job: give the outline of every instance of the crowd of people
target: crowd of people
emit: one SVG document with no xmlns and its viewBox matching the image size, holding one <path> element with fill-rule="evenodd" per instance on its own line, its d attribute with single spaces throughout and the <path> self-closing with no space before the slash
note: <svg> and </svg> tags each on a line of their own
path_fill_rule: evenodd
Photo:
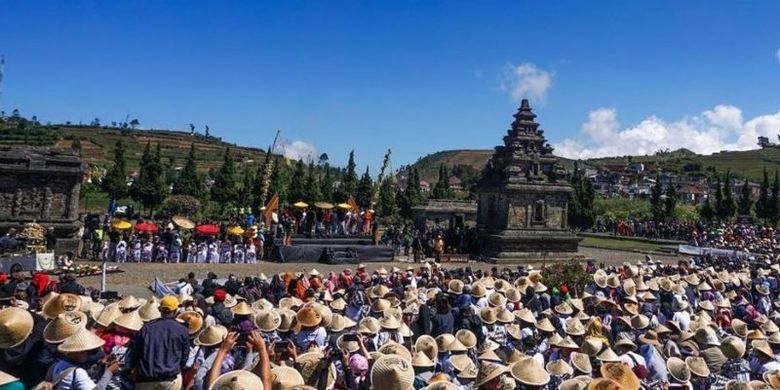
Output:
<svg viewBox="0 0 780 390">
<path fill-rule="evenodd" d="M 744 252 L 751 254 L 768 255 L 775 255 L 780 253 L 780 245 L 778 245 L 777 232 L 774 228 L 760 225 L 738 224 L 715 224 L 696 230 L 691 240 L 691 244 L 695 246 L 729 250 Z"/>
<path fill-rule="evenodd" d="M 694 232 L 701 227 L 694 223 L 688 222 L 643 221 L 631 219 L 612 219 L 598 218 L 595 223 L 593 228 L 593 232 L 606 233 L 617 236 L 630 237 L 638 237 L 650 239 L 657 239 L 687 241 L 691 240 Z"/>
<path fill-rule="evenodd" d="M 364 265 L 325 274 L 315 271 L 223 279 L 212 273 L 200 281 L 193 272 L 181 280 L 170 294 L 145 298 L 86 292 L 70 279 L 59 285 L 35 275 L 30 283 L 21 270 L 2 277 L 0 323 L 0 389 L 24 389 L 43 383 L 54 389 L 350 389 L 402 390 L 543 389 L 780 389 L 780 299 L 780 266 L 776 257 L 760 256 L 751 261 L 703 257 L 666 265 L 653 260 L 602 269 L 588 263 L 591 280 L 586 286 L 547 285 L 546 271 L 523 267 L 485 271 L 427 263 L 369 271 Z"/>
</svg>

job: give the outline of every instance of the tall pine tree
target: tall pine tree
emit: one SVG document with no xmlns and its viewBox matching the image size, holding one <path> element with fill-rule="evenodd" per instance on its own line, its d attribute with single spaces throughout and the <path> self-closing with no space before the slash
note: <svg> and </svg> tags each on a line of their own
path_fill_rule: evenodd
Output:
<svg viewBox="0 0 780 390">
<path fill-rule="evenodd" d="M 313 201 L 307 198 L 306 187 L 306 167 L 302 160 L 299 160 L 295 165 L 288 187 L 289 202 L 294 203 L 300 201 Z"/>
<path fill-rule="evenodd" d="M 377 212 L 382 216 L 393 216 L 398 212 L 396 200 L 396 194 L 392 179 L 389 177 L 384 179 L 380 186 L 379 195 L 379 201 L 377 207 Z"/>
<path fill-rule="evenodd" d="M 440 164 L 437 183 L 434 186 L 431 193 L 431 198 L 436 199 L 445 199 L 451 197 L 451 192 L 449 186 L 449 176 L 447 167 L 443 164 Z"/>
<path fill-rule="evenodd" d="M 371 203 L 371 199 L 373 195 L 373 181 L 370 174 L 368 165 L 364 173 L 359 180 L 358 185 L 356 191 L 355 200 L 359 207 L 367 209 L 372 207 Z"/>
<path fill-rule="evenodd" d="M 223 164 L 216 172 L 213 178 L 214 182 L 211 188 L 211 198 L 218 206 L 221 212 L 232 206 L 236 206 L 238 191 L 236 170 L 233 158 L 230 152 L 230 148 L 226 148 L 223 160 Z"/>
<path fill-rule="evenodd" d="M 321 181 L 320 179 L 320 192 L 323 200 L 328 201 L 333 201 L 334 189 L 334 185 L 330 167 L 326 162 L 323 169 L 324 171 Z"/>
<path fill-rule="evenodd" d="M 279 195 L 281 201 L 285 202 L 289 202 L 289 187 L 290 177 L 289 168 L 287 164 L 287 160 L 283 157 L 279 156 L 274 163 L 270 181 L 270 186 L 268 194 L 269 199 L 275 194 Z"/>
<path fill-rule="evenodd" d="M 723 204 L 722 219 L 727 221 L 734 217 L 737 210 L 733 195 L 731 181 L 730 169 L 729 171 L 727 171 L 723 185 Z"/>
<path fill-rule="evenodd" d="M 407 183 L 406 187 L 399 197 L 397 195 L 397 201 L 399 205 L 399 211 L 402 217 L 407 218 L 413 218 L 412 207 L 419 205 L 422 202 L 423 198 L 419 177 L 419 172 L 415 169 L 409 169 L 407 173 Z"/>
<path fill-rule="evenodd" d="M 743 184 L 738 202 L 738 211 L 740 215 L 750 215 L 752 207 L 752 191 L 749 185 L 749 182 L 746 177 Z"/>
<path fill-rule="evenodd" d="M 318 175 L 312 160 L 309 164 L 306 179 L 305 187 L 305 191 L 306 199 L 312 202 L 322 200 L 322 196 L 320 186 L 318 179 Z"/>
<path fill-rule="evenodd" d="M 769 219 L 770 211 L 770 184 L 766 167 L 764 167 L 763 174 L 763 179 L 760 188 L 759 197 L 756 203 L 756 213 L 757 217 L 762 219 L 766 221 Z"/>
<path fill-rule="evenodd" d="M 114 163 L 100 183 L 101 189 L 109 195 L 110 200 L 114 201 L 128 195 L 129 189 L 127 183 L 127 171 L 125 157 L 124 155 L 125 151 L 122 140 L 117 140 L 114 152 Z"/>
<path fill-rule="evenodd" d="M 356 166 L 354 158 L 354 150 L 352 150 L 349 155 L 347 166 L 341 178 L 341 182 L 336 191 L 335 200 L 341 202 L 348 200 L 350 197 L 355 198 L 358 184 L 358 178 L 356 172 Z"/>
<path fill-rule="evenodd" d="M 161 159 L 161 150 L 159 142 L 154 153 L 152 153 L 150 143 L 147 143 L 142 156 L 138 178 L 134 182 L 131 189 L 131 195 L 134 200 L 140 203 L 148 213 L 152 216 L 154 208 L 161 204 L 168 193 L 168 189 L 164 182 L 163 171 L 163 167 Z"/>
<path fill-rule="evenodd" d="M 652 216 L 655 221 L 664 221 L 666 213 L 663 196 L 664 194 L 662 181 L 660 173 L 656 175 L 656 180 L 655 184 L 651 190 L 651 195 L 650 199 Z"/>
<path fill-rule="evenodd" d="M 569 196 L 567 219 L 571 228 L 584 230 L 592 227 L 595 221 L 594 203 L 595 201 L 595 190 L 590 180 L 584 176 L 583 172 L 578 169 L 578 165 L 575 161 L 574 172 L 570 180 L 570 184 L 573 189 Z"/>
<path fill-rule="evenodd" d="M 778 202 L 780 197 L 780 181 L 778 177 L 778 172 L 776 169 L 774 180 L 771 187 L 771 192 L 768 210 L 768 220 L 773 224 L 771 225 L 776 226 L 779 218 L 778 212 L 779 206 Z"/>
<path fill-rule="evenodd" d="M 252 170 L 246 169 L 243 176 L 242 181 L 241 187 L 237 190 L 238 195 L 237 197 L 238 205 L 243 208 L 251 208 L 251 206 L 256 204 L 256 199 L 255 194 L 253 191 L 254 180 L 254 176 Z"/>
<path fill-rule="evenodd" d="M 719 175 L 716 182 L 716 191 L 714 195 L 715 201 L 713 207 L 714 207 L 715 215 L 719 220 L 724 220 L 723 213 L 724 215 L 724 199 L 722 185 L 721 180 Z"/>
<path fill-rule="evenodd" d="M 186 163 L 179 176 L 174 183 L 172 193 L 174 195 L 187 195 L 200 198 L 204 195 L 204 189 L 203 180 L 197 172 L 196 151 L 194 143 L 192 143 Z"/>
</svg>

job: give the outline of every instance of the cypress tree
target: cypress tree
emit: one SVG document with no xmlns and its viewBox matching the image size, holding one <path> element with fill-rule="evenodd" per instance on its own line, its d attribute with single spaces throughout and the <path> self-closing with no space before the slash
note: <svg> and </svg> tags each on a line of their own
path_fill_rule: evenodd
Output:
<svg viewBox="0 0 780 390">
<path fill-rule="evenodd" d="M 273 196 L 273 194 L 279 194 L 280 200 L 289 201 L 289 175 L 287 161 L 285 158 L 280 156 L 274 163 L 270 181 L 270 186 L 268 194 L 269 198 Z"/>
<path fill-rule="evenodd" d="M 299 160 L 296 164 L 289 183 L 288 189 L 289 201 L 292 203 L 300 201 L 310 201 L 312 200 L 307 198 L 306 187 L 306 167 L 302 160 Z"/>
<path fill-rule="evenodd" d="M 309 163 L 306 179 L 305 188 L 306 199 L 313 201 L 317 201 L 322 200 L 322 195 L 318 179 L 317 174 L 313 161 Z"/>
<path fill-rule="evenodd" d="M 723 220 L 724 208 L 723 194 L 721 180 L 718 175 L 716 184 L 715 201 L 713 207 L 714 207 L 715 215 L 719 220 Z"/>
<path fill-rule="evenodd" d="M 740 197 L 738 201 L 738 209 L 740 215 L 750 215 L 753 201 L 752 200 L 752 192 L 748 181 L 746 177 L 741 190 Z"/>
<path fill-rule="evenodd" d="M 722 211 L 723 220 L 729 220 L 734 217 L 737 210 L 732 191 L 731 186 L 731 180 L 730 171 L 727 171 L 724 183 L 723 184 L 723 213 Z"/>
<path fill-rule="evenodd" d="M 355 198 L 358 184 L 358 178 L 355 170 L 356 166 L 354 158 L 354 150 L 352 150 L 349 155 L 348 162 L 337 191 L 337 201 L 345 201 L 351 197 Z"/>
<path fill-rule="evenodd" d="M 396 193 L 391 178 L 386 178 L 381 184 L 379 194 L 379 203 L 377 207 L 378 214 L 382 216 L 391 216 L 397 214 Z"/>
<path fill-rule="evenodd" d="M 770 186 L 767 169 L 764 166 L 763 175 L 763 179 L 760 188 L 759 197 L 757 201 L 755 206 L 756 212 L 757 217 L 762 218 L 760 219 L 768 220 L 769 216 L 769 205 L 770 201 L 769 190 Z"/>
<path fill-rule="evenodd" d="M 666 215 L 668 219 L 672 220 L 676 218 L 675 210 L 677 202 L 677 197 L 675 185 L 670 182 L 667 187 L 666 196 L 664 200 L 664 207 Z"/>
<path fill-rule="evenodd" d="M 150 143 L 147 143 L 141 159 L 138 179 L 134 181 L 131 190 L 131 195 L 134 200 L 142 204 L 145 210 L 151 214 L 155 207 L 161 204 L 168 192 L 163 176 L 163 168 L 161 160 L 161 151 L 160 144 L 157 144 L 156 151 L 152 155 Z"/>
<path fill-rule="evenodd" d="M 662 195 L 664 194 L 663 187 L 660 174 L 657 174 L 655 184 L 651 190 L 651 196 L 650 200 L 651 206 L 651 211 L 654 221 L 663 221 L 666 213 L 664 202 Z"/>
<path fill-rule="evenodd" d="M 324 173 L 322 178 L 320 181 L 320 192 L 323 200 L 328 201 L 332 201 L 334 193 L 334 186 L 333 179 L 331 174 L 331 170 L 327 163 L 324 166 Z"/>
<path fill-rule="evenodd" d="M 699 213 L 702 220 L 709 222 L 713 220 L 716 216 L 716 212 L 712 205 L 710 201 L 710 197 L 708 195 L 704 203 L 700 207 Z"/>
<path fill-rule="evenodd" d="M 187 195 L 200 198 L 204 195 L 204 191 L 203 180 L 197 172 L 197 165 L 195 157 L 196 152 L 194 143 L 192 143 L 186 163 L 179 176 L 174 183 L 172 193 L 174 195 Z"/>
<path fill-rule="evenodd" d="M 361 177 L 358 183 L 356 191 L 355 200 L 359 207 L 364 208 L 368 208 L 372 207 L 371 203 L 371 199 L 373 195 L 373 181 L 370 175 L 369 168 L 367 165 L 365 172 Z"/>
<path fill-rule="evenodd" d="M 230 153 L 230 148 L 227 148 L 224 153 L 223 164 L 216 172 L 213 178 L 214 182 L 211 188 L 211 199 L 219 205 L 219 209 L 223 211 L 230 206 L 235 206 L 237 199 L 237 185 L 236 170 L 233 158 Z"/>
<path fill-rule="evenodd" d="M 114 201 L 128 195 L 127 174 L 125 157 L 124 156 L 124 146 L 121 140 L 117 140 L 114 152 L 114 163 L 100 183 L 101 189 L 109 195 L 110 200 Z"/>
</svg>

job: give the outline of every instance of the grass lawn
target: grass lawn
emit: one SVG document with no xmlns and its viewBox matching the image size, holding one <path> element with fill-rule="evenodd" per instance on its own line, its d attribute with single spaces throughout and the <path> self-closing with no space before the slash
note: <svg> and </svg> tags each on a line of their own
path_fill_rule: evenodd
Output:
<svg viewBox="0 0 780 390">
<path fill-rule="evenodd" d="M 662 249 L 661 245 L 649 242 L 643 242 L 631 240 L 624 240 L 613 238 L 589 237 L 584 237 L 580 244 L 581 246 L 588 247 L 595 247 L 608 249 L 625 250 L 636 250 L 655 251 L 659 251 Z"/>
</svg>

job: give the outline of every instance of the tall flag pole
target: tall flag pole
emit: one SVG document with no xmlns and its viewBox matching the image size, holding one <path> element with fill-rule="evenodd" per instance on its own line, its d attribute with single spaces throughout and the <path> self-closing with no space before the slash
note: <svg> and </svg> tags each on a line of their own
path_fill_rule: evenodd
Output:
<svg viewBox="0 0 780 390">
<path fill-rule="evenodd" d="M 0 110 L 2 107 L 2 90 L 4 71 L 5 59 L 4 55 L 0 55 Z"/>
<path fill-rule="evenodd" d="M 271 178 L 274 167 L 274 161 L 275 159 L 273 154 L 275 149 L 276 144 L 281 130 L 277 130 L 277 132 L 271 147 L 268 152 L 270 154 L 266 156 L 266 161 L 263 174 L 263 182 L 262 193 L 260 194 L 259 201 L 260 205 L 263 206 L 269 191 L 270 183 Z"/>
</svg>

